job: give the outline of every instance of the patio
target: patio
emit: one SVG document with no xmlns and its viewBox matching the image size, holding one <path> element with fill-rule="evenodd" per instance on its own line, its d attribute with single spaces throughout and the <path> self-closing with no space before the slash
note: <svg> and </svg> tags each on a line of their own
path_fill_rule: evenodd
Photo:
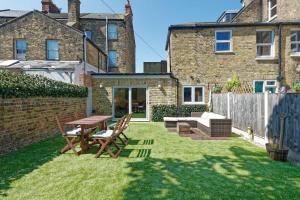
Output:
<svg viewBox="0 0 300 200">
<path fill-rule="evenodd" d="M 162 123 L 132 123 L 130 128 L 126 133 L 130 138 L 129 144 L 123 151 L 118 159 L 112 159 L 105 155 L 98 159 L 94 158 L 95 149 L 91 149 L 86 153 L 77 158 L 71 151 L 60 156 L 59 151 L 65 144 L 65 140 L 59 135 L 45 141 L 31 145 L 21 150 L 0 157 L 0 198 L 15 199 L 64 199 L 67 195 L 69 199 L 217 199 L 297 199 L 300 195 L 300 168 L 292 164 L 272 161 L 266 156 L 266 151 L 255 146 L 237 137 L 232 137 L 228 140 L 212 141 L 202 141 L 181 137 L 166 130 Z"/>
</svg>

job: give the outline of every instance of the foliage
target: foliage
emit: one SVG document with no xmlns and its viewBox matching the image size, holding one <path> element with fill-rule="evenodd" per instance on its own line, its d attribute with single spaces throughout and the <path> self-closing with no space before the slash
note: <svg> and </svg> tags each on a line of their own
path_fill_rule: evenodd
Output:
<svg viewBox="0 0 300 200">
<path fill-rule="evenodd" d="M 229 93 L 230 92 L 233 90 L 233 89 L 241 86 L 241 83 L 238 76 L 235 74 L 234 74 L 232 78 L 226 83 L 225 87 Z"/>
<path fill-rule="evenodd" d="M 205 105 L 185 105 L 179 106 L 177 109 L 176 105 L 154 105 L 152 109 L 152 120 L 155 122 L 162 122 L 164 117 L 189 117 L 191 116 L 191 112 L 203 112 L 207 110 L 207 106 Z"/>
<path fill-rule="evenodd" d="M 293 88 L 295 91 L 300 91 L 300 83 L 298 83 L 294 85 Z"/>
<path fill-rule="evenodd" d="M 215 85 L 212 90 L 212 93 L 221 93 L 223 89 L 223 87 L 219 85 Z"/>
<path fill-rule="evenodd" d="M 10 98 L 15 97 L 19 98 L 38 97 L 87 97 L 87 88 L 83 87 L 56 81 L 40 76 L 36 76 L 26 75 L 19 73 L 14 73 L 3 70 L 0 70 L 0 96 L 3 98 Z"/>
</svg>

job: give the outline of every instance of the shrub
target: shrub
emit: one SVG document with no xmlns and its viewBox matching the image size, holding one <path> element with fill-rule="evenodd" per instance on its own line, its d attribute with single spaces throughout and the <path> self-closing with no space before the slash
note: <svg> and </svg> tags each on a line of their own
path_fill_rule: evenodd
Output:
<svg viewBox="0 0 300 200">
<path fill-rule="evenodd" d="M 189 117 L 191 116 L 191 112 L 204 112 L 207 110 L 207 106 L 205 105 L 183 105 L 178 107 L 178 109 L 176 105 L 154 105 L 152 108 L 152 120 L 155 122 L 162 122 L 164 117 Z"/>
<path fill-rule="evenodd" d="M 87 97 L 88 93 L 87 88 L 79 86 L 56 81 L 40 76 L 36 76 L 26 75 L 19 73 L 14 73 L 3 70 L 0 70 L 0 96 L 3 98 L 8 98 L 15 97 L 19 98 L 38 97 Z"/>
<path fill-rule="evenodd" d="M 299 90 L 300 92 L 300 83 L 298 83 L 294 85 L 293 88 L 294 90 L 298 92 Z"/>
<path fill-rule="evenodd" d="M 223 87 L 219 85 L 215 85 L 212 89 L 212 93 L 221 93 L 223 89 Z"/>
<path fill-rule="evenodd" d="M 234 75 L 233 76 L 231 80 L 230 80 L 226 83 L 225 88 L 226 88 L 229 93 L 230 91 L 231 93 L 232 89 L 237 88 L 241 86 L 241 83 L 238 76 L 236 74 Z"/>
</svg>

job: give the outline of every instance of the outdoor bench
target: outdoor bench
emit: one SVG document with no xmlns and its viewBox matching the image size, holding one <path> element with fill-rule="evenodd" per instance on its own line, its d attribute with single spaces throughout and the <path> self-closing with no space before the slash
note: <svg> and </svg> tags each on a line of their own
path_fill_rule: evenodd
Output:
<svg viewBox="0 0 300 200">
<path fill-rule="evenodd" d="M 191 116 L 193 117 L 165 117 L 164 120 L 166 129 L 167 128 L 175 128 L 177 127 L 177 123 L 187 123 L 193 128 L 199 129 L 202 132 L 212 137 L 229 137 L 231 134 L 232 125 L 232 121 L 231 119 L 227 119 L 224 116 L 209 112 L 206 112 L 202 113 L 192 113 Z"/>
</svg>

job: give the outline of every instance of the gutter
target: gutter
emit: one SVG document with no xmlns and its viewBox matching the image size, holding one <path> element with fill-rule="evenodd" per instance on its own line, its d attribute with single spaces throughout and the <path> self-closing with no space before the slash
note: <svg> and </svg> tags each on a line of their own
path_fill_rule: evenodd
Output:
<svg viewBox="0 0 300 200">
<path fill-rule="evenodd" d="M 84 75 L 86 72 L 86 65 L 87 55 L 86 46 L 87 48 L 86 44 L 87 40 L 86 41 L 86 36 L 84 33 L 83 40 L 83 47 L 84 61 Z"/>
</svg>

